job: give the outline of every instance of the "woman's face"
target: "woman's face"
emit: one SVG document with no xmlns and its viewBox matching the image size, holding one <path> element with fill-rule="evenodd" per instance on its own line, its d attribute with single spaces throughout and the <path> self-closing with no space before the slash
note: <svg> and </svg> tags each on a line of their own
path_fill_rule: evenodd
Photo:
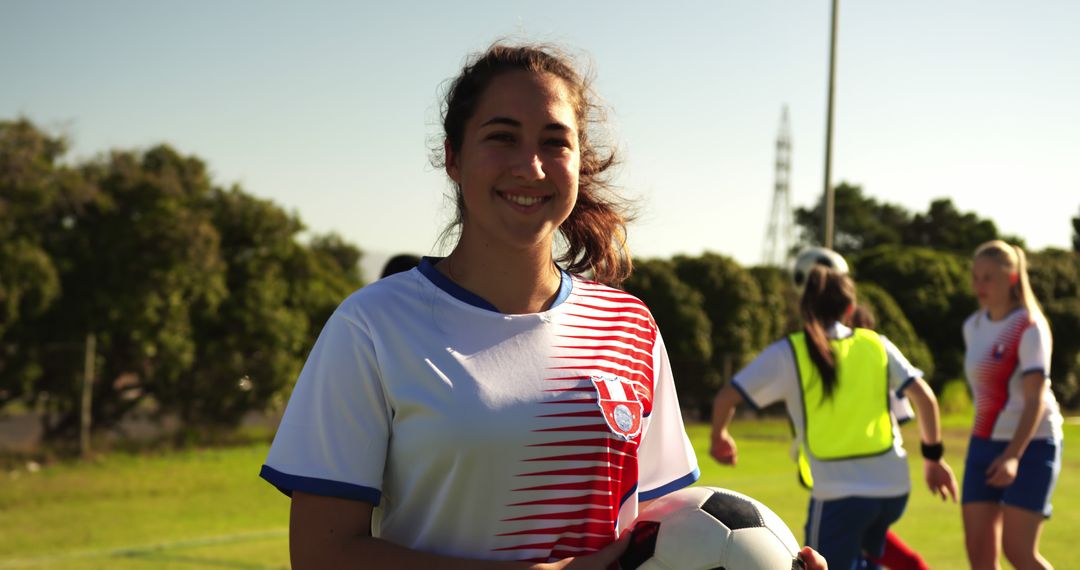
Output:
<svg viewBox="0 0 1080 570">
<path fill-rule="evenodd" d="M 481 96 L 473 115 L 466 123 L 460 151 L 454 153 L 447 144 L 447 173 L 460 187 L 464 203 L 462 239 L 479 239 L 490 244 L 505 244 L 517 249 L 536 247 L 550 248 L 554 233 L 571 212 L 577 200 L 580 155 L 577 120 L 567 87 L 561 79 L 549 74 L 513 71 L 495 77 Z"/>
<path fill-rule="evenodd" d="M 1013 286 L 1008 268 L 995 259 L 985 257 L 978 257 L 973 261 L 972 272 L 972 285 L 980 305 L 984 308 L 1002 308 L 1007 307 L 1014 302 L 1011 291 Z"/>
</svg>

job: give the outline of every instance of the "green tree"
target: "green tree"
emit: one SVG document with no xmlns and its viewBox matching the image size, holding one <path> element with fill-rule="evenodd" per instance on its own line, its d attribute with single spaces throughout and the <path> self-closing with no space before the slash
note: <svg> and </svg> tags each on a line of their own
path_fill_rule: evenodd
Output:
<svg viewBox="0 0 1080 570">
<path fill-rule="evenodd" d="M 967 254 L 973 252 L 977 246 L 985 242 L 999 237 L 999 233 L 993 221 L 979 218 L 974 212 L 961 213 L 948 198 L 933 200 L 926 213 L 916 213 L 903 232 L 903 243 L 907 245 L 947 250 Z"/>
<path fill-rule="evenodd" d="M 761 305 L 763 318 L 756 328 L 756 337 L 753 343 L 755 350 L 759 350 L 774 341 L 800 328 L 799 299 L 790 275 L 786 270 L 770 266 L 756 266 L 748 270 L 761 292 Z"/>
<path fill-rule="evenodd" d="M 889 339 L 907 358 L 911 363 L 922 370 L 926 378 L 933 378 L 935 371 L 935 365 L 933 355 L 926 343 L 921 339 L 893 297 L 883 288 L 874 283 L 864 281 L 857 284 L 857 303 L 869 309 L 876 321 L 875 329 Z"/>
<path fill-rule="evenodd" d="M 977 307 L 971 290 L 967 258 L 958 254 L 918 247 L 882 246 L 853 258 L 857 274 L 861 282 L 871 282 L 878 285 L 890 294 L 910 321 L 917 335 L 926 343 L 934 357 L 934 376 L 928 379 L 937 387 L 948 379 L 960 377 L 963 371 L 963 359 L 964 349 L 961 330 L 964 321 Z"/>
<path fill-rule="evenodd" d="M 732 259 L 715 253 L 706 253 L 698 257 L 676 256 L 673 261 L 678 278 L 703 295 L 705 313 L 711 324 L 712 365 L 705 373 L 704 383 L 710 392 L 707 399 L 697 403 L 705 409 L 719 387 L 752 358 L 762 346 L 758 323 L 767 320 L 760 290 L 752 275 Z"/>
<path fill-rule="evenodd" d="M 1073 230 L 1073 235 L 1072 239 L 1074 252 L 1080 254 L 1080 213 L 1077 216 L 1071 219 Z"/>
<path fill-rule="evenodd" d="M 673 264 L 666 260 L 636 260 L 634 266 L 634 272 L 624 284 L 625 290 L 641 299 L 649 308 L 663 336 L 674 377 L 680 393 L 680 401 L 684 408 L 700 407 L 701 403 L 712 398 L 718 386 L 718 379 L 711 369 L 712 344 L 711 339 L 711 325 L 704 308 L 704 300 L 701 294 L 680 280 L 675 273 Z"/>
<path fill-rule="evenodd" d="M 1029 273 L 1033 290 L 1042 305 L 1053 335 L 1053 347 L 1050 373 L 1052 380 L 1051 386 L 1060 402 L 1072 409 L 1080 405 L 1080 255 L 1074 252 L 1050 248 L 1029 256 Z"/>
<path fill-rule="evenodd" d="M 835 221 L 833 249 L 846 257 L 853 253 L 881 245 L 893 245 L 902 243 L 904 230 L 911 222 L 911 214 L 902 207 L 878 201 L 864 194 L 861 186 L 841 182 L 834 190 L 834 205 Z M 800 226 L 801 240 L 803 244 L 819 244 L 823 242 L 824 197 L 812 208 L 796 208 L 795 221 Z"/>
<path fill-rule="evenodd" d="M 309 331 L 306 315 L 296 308 L 291 294 L 289 264 L 300 252 L 294 236 L 303 228 L 299 221 L 270 202 L 258 199 L 235 188 L 228 191 L 213 191 L 210 198 L 212 224 L 220 236 L 220 255 L 227 269 L 224 275 L 226 293 L 216 310 L 202 314 L 196 322 L 195 335 L 197 339 L 195 362 L 184 382 L 173 385 L 160 399 L 165 409 L 178 412 L 188 426 L 200 423 L 227 424 L 237 420 L 249 409 L 256 409 L 272 398 L 288 380 L 296 376 L 302 363 L 300 353 Z"/>
<path fill-rule="evenodd" d="M 219 256 L 219 234 L 213 226 L 208 202 L 212 187 L 204 164 L 195 157 L 183 156 L 167 146 L 158 146 L 143 152 L 115 152 L 82 167 L 84 179 L 98 188 L 101 198 L 84 209 L 74 222 L 74 230 L 53 246 L 54 255 L 64 263 L 61 278 L 64 294 L 43 324 L 56 333 L 51 342 L 80 342 L 88 332 L 98 335 L 98 381 L 95 385 L 93 413 L 96 425 L 111 426 L 147 397 L 163 403 L 186 381 L 197 354 L 192 319 L 216 310 L 225 295 L 224 266 Z M 56 395 L 53 411 L 60 420 L 49 430 L 60 437 L 75 427 L 78 376 L 64 370 L 52 370 L 40 388 Z"/>
<path fill-rule="evenodd" d="M 43 133 L 26 119 L 0 122 L 0 408 L 14 400 L 34 401 L 38 396 L 37 384 L 45 373 L 44 361 L 56 360 L 57 350 L 65 349 L 57 344 L 41 345 L 40 338 L 45 333 L 37 323 L 57 302 L 62 292 L 60 274 L 66 262 L 55 258 L 51 251 L 53 245 L 69 233 L 73 218 L 87 203 L 95 199 L 95 191 L 83 181 L 79 172 L 59 164 L 67 146 L 66 140 Z"/>
<path fill-rule="evenodd" d="M 233 425 L 248 411 L 261 409 L 280 401 L 297 376 L 309 349 L 328 316 L 347 295 L 362 285 L 359 267 L 360 251 L 336 236 L 317 236 L 307 248 L 296 239 L 304 228 L 299 219 L 268 200 L 259 199 L 235 188 L 213 193 L 213 221 L 221 236 L 221 254 L 228 268 L 226 278 L 228 293 L 218 310 L 199 321 L 197 331 L 199 341 L 197 362 L 189 381 L 170 399 L 188 424 Z"/>
<path fill-rule="evenodd" d="M 982 242 L 999 238 L 1023 246 L 1023 240 L 1015 236 L 1002 236 L 993 221 L 981 218 L 973 212 L 960 212 L 949 198 L 935 199 L 924 213 L 912 214 L 902 207 L 877 200 L 864 194 L 861 187 L 843 183 L 835 189 L 835 224 L 834 249 L 846 256 L 882 245 L 905 245 L 951 251 L 968 255 Z M 818 245 L 822 242 L 823 203 L 820 199 L 813 209 L 800 208 L 796 210 L 795 218 L 801 229 L 801 240 L 804 245 Z"/>
</svg>

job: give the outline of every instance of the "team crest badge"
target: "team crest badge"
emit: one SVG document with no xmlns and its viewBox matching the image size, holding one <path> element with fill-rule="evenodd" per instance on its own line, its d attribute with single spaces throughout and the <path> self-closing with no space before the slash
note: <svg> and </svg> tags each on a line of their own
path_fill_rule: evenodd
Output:
<svg viewBox="0 0 1080 570">
<path fill-rule="evenodd" d="M 616 377 L 610 377 L 592 376 L 591 380 L 597 392 L 598 398 L 598 404 L 602 411 L 605 420 L 610 430 L 617 435 L 628 441 L 640 434 L 644 407 L 634 390 L 633 384 L 628 380 Z"/>
<path fill-rule="evenodd" d="M 1005 345 L 999 343 L 994 346 L 992 353 L 992 357 L 996 360 L 1000 360 L 1003 356 L 1005 352 Z"/>
</svg>

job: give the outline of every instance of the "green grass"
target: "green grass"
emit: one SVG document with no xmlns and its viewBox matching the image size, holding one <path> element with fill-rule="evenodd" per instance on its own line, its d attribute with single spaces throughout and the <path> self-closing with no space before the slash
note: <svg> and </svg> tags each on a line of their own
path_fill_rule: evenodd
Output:
<svg viewBox="0 0 1080 570">
<path fill-rule="evenodd" d="M 803 540 L 809 493 L 797 484 L 794 464 L 788 456 L 790 438 L 788 425 L 782 421 L 736 421 L 732 427 L 739 449 L 739 464 L 734 468 L 719 465 L 707 457 L 709 431 L 706 425 L 690 425 L 688 429 L 702 468 L 700 484 L 730 488 L 755 497 L 768 505 L 787 522 L 798 539 Z M 893 528 L 900 537 L 921 554 L 930 566 L 936 569 L 967 568 L 960 507 L 932 496 L 923 482 L 922 463 L 919 457 L 917 428 L 912 421 L 904 429 L 912 481 L 912 491 L 905 515 Z M 1059 568 L 1070 567 L 1072 541 L 1080 521 L 1080 489 L 1071 476 L 1080 471 L 1080 451 L 1076 448 L 1080 437 L 1080 424 L 1065 425 L 1065 443 L 1062 473 L 1053 497 L 1054 514 L 1045 526 L 1041 542 L 1041 553 Z M 960 483 L 963 475 L 963 464 L 971 418 L 953 416 L 944 419 L 947 458 Z"/>
<path fill-rule="evenodd" d="M 266 444 L 243 447 L 144 455 L 115 454 L 94 462 L 56 465 L 36 473 L 0 474 L 5 480 L 0 487 L 0 568 L 26 567 L 79 568 L 287 568 L 287 537 L 288 499 L 256 477 L 268 448 Z"/>
<path fill-rule="evenodd" d="M 288 568 L 287 535 L 288 500 L 256 476 L 268 446 L 261 444 L 242 447 L 137 455 L 117 453 L 93 462 L 51 465 L 38 472 L 0 472 L 0 570 L 12 568 L 117 569 L 165 568 L 250 569 Z M 707 451 L 708 426 L 694 425 L 688 428 L 702 465 L 702 484 L 732 488 L 758 498 L 776 510 L 801 540 L 808 495 L 795 481 L 794 465 L 788 458 L 788 427 L 783 421 L 736 421 L 733 430 L 739 443 L 740 460 L 737 468 L 722 467 L 703 454 Z M 910 460 L 915 485 L 906 515 L 895 528 L 901 537 L 918 550 L 934 568 L 965 568 L 959 506 L 932 498 L 921 482 L 921 462 Z M 1065 466 L 1054 498 L 1055 514 L 1044 530 L 1042 552 L 1059 567 L 1067 567 L 1074 527 L 1080 524 L 1080 489 L 1069 477 L 1080 469 L 1080 451 L 1069 444 L 1080 440 L 1080 425 L 1066 426 Z M 948 456 L 959 478 L 966 437 L 967 418 L 953 418 L 946 420 Z M 917 442 L 914 427 L 907 429 L 907 442 Z"/>
</svg>

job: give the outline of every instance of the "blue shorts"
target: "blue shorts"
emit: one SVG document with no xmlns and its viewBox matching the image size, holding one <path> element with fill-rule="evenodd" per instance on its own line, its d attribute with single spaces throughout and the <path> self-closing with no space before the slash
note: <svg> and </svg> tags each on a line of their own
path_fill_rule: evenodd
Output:
<svg viewBox="0 0 1080 570">
<path fill-rule="evenodd" d="M 878 558 L 883 554 L 886 534 L 889 528 L 903 513 L 908 499 L 907 495 L 886 498 L 852 497 L 829 500 L 811 499 L 806 527 L 806 543 L 825 557 L 831 570 L 851 570 L 859 568 L 870 568 L 863 559 L 863 552 Z"/>
<path fill-rule="evenodd" d="M 1012 484 L 1004 488 L 987 486 L 985 472 L 993 461 L 1004 452 L 1010 442 L 971 437 L 965 467 L 962 490 L 962 503 L 991 502 L 1017 507 L 1036 512 L 1048 518 L 1052 511 L 1051 496 L 1059 476 L 1061 468 L 1061 442 L 1050 439 L 1032 439 L 1020 460 L 1016 478 Z"/>
</svg>

